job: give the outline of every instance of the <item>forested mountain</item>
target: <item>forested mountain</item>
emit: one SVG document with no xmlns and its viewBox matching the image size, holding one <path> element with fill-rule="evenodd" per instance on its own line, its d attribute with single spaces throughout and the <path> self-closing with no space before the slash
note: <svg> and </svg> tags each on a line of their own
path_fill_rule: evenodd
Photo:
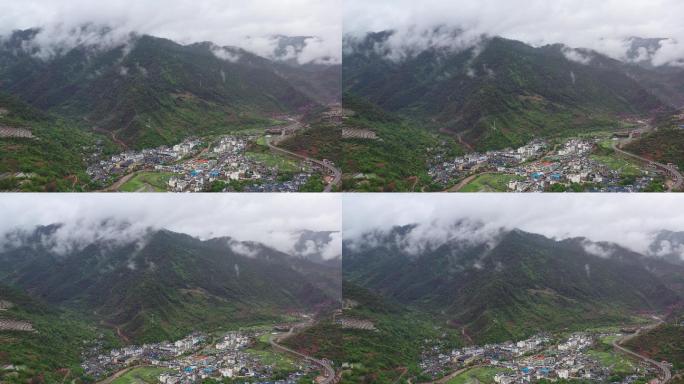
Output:
<svg viewBox="0 0 684 384">
<path fill-rule="evenodd" d="M 476 44 L 459 49 L 427 48 L 395 59 L 387 43 L 394 31 L 368 33 L 364 38 L 348 38 L 343 63 L 343 91 L 368 100 L 386 110 L 414 120 L 422 125 L 460 136 L 463 141 L 478 150 L 520 145 L 534 138 L 566 133 L 619 127 L 618 119 L 628 116 L 649 117 L 672 113 L 672 107 L 655 95 L 670 92 L 664 88 L 668 82 L 661 77 L 649 80 L 645 74 L 655 70 L 626 64 L 590 50 L 570 48 L 559 44 L 535 47 L 517 41 L 496 37 L 486 37 Z"/>
<path fill-rule="evenodd" d="M 284 113 L 296 113 L 328 101 L 335 92 L 336 79 L 334 66 L 285 64 L 267 59 L 235 47 L 220 47 L 208 42 L 183 45 L 169 40 L 146 35 L 131 35 L 128 41 L 119 45 L 97 46 L 83 44 L 48 57 L 39 56 L 39 51 L 30 44 L 40 29 L 16 31 L 0 45 L 0 90 L 13 94 L 37 108 L 79 121 L 86 127 L 112 133 L 117 139 L 130 146 L 140 147 L 171 143 L 186 136 L 268 123 L 269 116 Z"/>
<path fill-rule="evenodd" d="M 141 341 L 171 339 L 198 328 L 212 328 L 274 320 L 293 312 L 314 312 L 337 305 L 340 299 L 340 281 L 339 266 L 316 262 L 283 253 L 259 243 L 242 242 L 229 238 L 216 238 L 204 241 L 186 235 L 165 230 L 149 230 L 134 239 L 117 241 L 101 239 L 76 243 L 63 242 L 59 235 L 60 224 L 13 234 L 0 256 L 0 281 L 13 285 L 48 303 L 85 313 L 116 329 L 124 338 Z M 97 231 L 123 231 L 121 224 L 104 223 Z"/>
<path fill-rule="evenodd" d="M 518 230 L 503 230 L 486 239 L 471 238 L 455 236 L 450 240 L 418 248 L 410 240 L 416 226 L 394 227 L 390 232 L 373 232 L 353 242 L 349 240 L 344 243 L 344 278 L 390 299 L 444 318 L 455 327 L 463 328 L 465 334 L 479 342 L 521 338 L 542 329 L 555 330 L 624 321 L 633 314 L 645 311 L 665 312 L 684 303 L 681 279 L 684 273 L 681 263 L 672 263 L 663 258 L 644 256 L 612 243 L 594 243 L 584 239 L 555 240 Z M 455 233 L 462 227 L 454 226 Z"/>
</svg>

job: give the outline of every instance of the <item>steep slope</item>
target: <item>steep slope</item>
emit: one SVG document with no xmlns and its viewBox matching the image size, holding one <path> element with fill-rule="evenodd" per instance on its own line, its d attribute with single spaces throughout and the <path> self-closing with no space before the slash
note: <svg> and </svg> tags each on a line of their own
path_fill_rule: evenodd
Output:
<svg viewBox="0 0 684 384">
<path fill-rule="evenodd" d="M 132 36 L 127 43 L 113 48 L 92 47 L 83 45 L 48 59 L 37 58 L 33 51 L 25 49 L 38 30 L 17 31 L 0 46 L 0 75 L 3 79 L 0 89 L 16 95 L 38 108 L 83 121 L 93 128 L 109 132 L 127 145 L 138 147 L 168 144 L 187 136 L 269 124 L 269 116 L 284 113 L 296 113 L 317 103 L 291 85 L 279 72 L 280 66 L 266 59 L 237 48 L 216 46 L 211 43 L 200 43 L 184 46 L 168 40 L 149 36 Z"/>
<path fill-rule="evenodd" d="M 496 37 L 484 39 L 479 45 L 461 50 L 428 49 L 397 61 L 389 59 L 385 43 L 393 32 L 371 33 L 361 40 L 351 40 L 343 61 L 343 78 L 344 90 L 369 100 L 387 110 L 419 119 L 424 125 L 456 134 L 477 149 L 487 149 L 518 145 L 535 137 L 555 135 L 601 128 L 615 128 L 619 117 L 627 115 L 647 116 L 668 108 L 621 69 L 621 63 L 590 51 L 568 51 L 567 47 L 557 45 L 534 48 L 520 42 Z M 582 62 L 569 60 L 572 55 L 581 57 Z"/>
<path fill-rule="evenodd" d="M 429 314 L 414 311 L 395 301 L 389 300 L 355 284 L 345 281 L 343 285 L 344 310 L 336 314 L 335 322 L 320 322 L 314 326 L 286 340 L 286 345 L 301 352 L 333 360 L 336 364 L 347 363 L 345 367 L 340 367 L 341 375 L 341 383 L 393 383 L 404 377 L 415 375 L 419 377 L 421 370 L 417 363 L 427 340 L 437 340 L 444 345 L 461 346 L 460 335 L 443 323 L 437 325 Z M 372 325 L 372 330 L 340 324 L 349 320 L 362 321 Z"/>
<path fill-rule="evenodd" d="M 339 268 L 292 257 L 257 243 L 241 242 L 226 237 L 204 241 L 185 235 L 163 230 L 147 232 L 134 241 L 118 242 L 100 240 L 78 247 L 63 245 L 55 235 L 60 226 L 38 227 L 35 232 L 15 238 L 20 245 L 0 254 L 1 280 L 24 288 L 32 295 L 53 304 L 65 306 L 94 315 L 126 337 L 142 341 L 174 338 L 196 328 L 212 328 L 277 319 L 292 311 L 314 312 L 324 307 L 335 305 L 339 300 Z M 102 230 L 118 230 L 104 224 Z"/>
<path fill-rule="evenodd" d="M 377 139 L 347 138 L 343 140 L 343 157 L 342 168 L 345 175 L 343 179 L 343 190 L 348 191 L 374 192 L 381 191 L 390 192 L 397 191 L 401 192 L 427 190 L 431 190 L 431 177 L 427 174 L 428 161 L 438 147 L 447 147 L 451 149 L 448 155 L 462 154 L 462 151 L 452 136 L 444 134 L 438 134 L 425 129 L 415 122 L 388 112 L 362 98 L 348 93 L 344 95 L 343 104 L 346 109 L 353 111 L 353 115 L 344 120 L 344 128 L 366 130 L 375 133 Z"/>
<path fill-rule="evenodd" d="M 673 364 L 673 375 L 683 371 L 684 369 L 684 325 L 681 318 L 676 321 L 662 323 L 656 327 L 635 337 L 630 339 L 623 344 L 625 347 L 658 361 L 666 361 Z"/>
<path fill-rule="evenodd" d="M 67 376 L 72 380 L 78 380 L 83 374 L 80 364 L 80 350 L 98 340 L 105 346 L 116 346 L 116 341 L 111 333 L 87 322 L 83 317 L 70 312 L 57 309 L 34 299 L 17 289 L 0 284 L 0 323 L 7 327 L 9 321 L 30 324 L 32 331 L 20 330 L 0 329 L 0 364 L 4 367 L 0 372 L 0 381 L 5 383 L 48 382 L 61 382 Z"/>
<path fill-rule="evenodd" d="M 651 132 L 627 144 L 624 148 L 628 151 L 664 164 L 672 163 L 679 167 L 679 169 L 684 169 L 684 129 L 678 128 L 662 128 L 656 131 Z"/>
<path fill-rule="evenodd" d="M 310 63 L 301 65 L 294 63 L 289 64 L 279 64 L 276 72 L 289 81 L 295 88 L 320 104 L 339 104 L 341 101 L 341 65 L 331 65 Z"/>
<path fill-rule="evenodd" d="M 73 124 L 56 118 L 26 104 L 14 97 L 0 92 L 0 145 L 0 190 L 45 191 L 80 191 L 88 188 L 89 179 L 85 172 L 86 167 L 84 157 L 93 150 L 98 139 L 107 147 L 108 141 Z"/>
<path fill-rule="evenodd" d="M 592 244 L 583 239 L 559 241 L 516 230 L 497 234 L 487 241 L 476 241 L 460 238 L 414 252 L 406 252 L 407 241 L 414 226 L 394 228 L 390 233 L 370 234 L 365 246 L 363 240 L 356 244 L 346 242 L 345 247 L 344 277 L 394 300 L 441 315 L 479 342 L 523 337 L 541 329 L 580 328 L 584 326 L 619 322 L 640 311 L 665 311 L 682 303 L 682 296 L 672 280 L 651 270 L 650 259 L 613 244 Z M 684 274 L 682 267 L 675 264 L 668 264 L 673 274 Z M 589 252 L 596 247 L 606 254 L 602 257 Z"/>
</svg>

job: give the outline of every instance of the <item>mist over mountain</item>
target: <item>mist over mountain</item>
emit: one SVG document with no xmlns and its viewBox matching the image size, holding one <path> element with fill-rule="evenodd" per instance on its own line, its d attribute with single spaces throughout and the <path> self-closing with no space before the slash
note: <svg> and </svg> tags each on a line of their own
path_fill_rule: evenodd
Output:
<svg viewBox="0 0 684 384">
<path fill-rule="evenodd" d="M 649 69 L 617 60 L 588 49 L 576 49 L 560 44 L 535 47 L 518 41 L 499 37 L 473 36 L 459 30 L 444 32 L 435 37 L 418 34 L 416 39 L 429 39 L 428 47 L 395 47 L 393 39 L 397 32 L 390 30 L 347 38 L 343 64 L 344 91 L 366 99 L 387 111 L 421 122 L 430 127 L 453 134 L 477 149 L 500 148 L 519 145 L 536 137 L 542 137 L 615 125 L 615 121 L 628 116 L 639 116 L 645 118 L 674 113 L 668 103 L 675 104 L 679 102 L 672 84 L 667 85 L 664 75 L 647 75 Z"/>
<path fill-rule="evenodd" d="M 440 316 L 475 340 L 484 341 L 515 339 L 543 329 L 549 330 L 578 327 L 591 323 L 600 324 L 624 320 L 639 312 L 667 312 L 684 304 L 684 292 L 681 277 L 684 273 L 681 262 L 671 263 L 668 259 L 642 255 L 614 243 L 594 242 L 584 238 L 557 240 L 515 229 L 488 232 L 489 236 L 473 230 L 478 224 L 459 223 L 453 226 L 453 233 L 439 241 L 424 241 L 425 246 L 406 246 L 406 241 L 420 225 L 408 225 L 368 234 L 344 242 L 343 278 L 394 301 Z"/>
<path fill-rule="evenodd" d="M 334 101 L 339 88 L 339 73 L 327 65 L 313 63 L 302 65 L 295 62 L 273 61 L 240 48 L 205 42 L 183 45 L 167 39 L 132 33 L 119 40 L 107 38 L 107 30 L 94 30 L 92 39 L 78 37 L 74 44 L 61 44 L 45 53 L 43 46 L 35 43 L 40 28 L 14 32 L 0 43 L 0 90 L 16 96 L 38 108 L 79 122 L 86 128 L 107 132 L 125 144 L 138 147 L 172 142 L 180 138 L 259 122 L 266 123 L 269 116 L 285 113 L 298 114 L 319 104 Z"/>
<path fill-rule="evenodd" d="M 33 44 L 40 47 L 47 55 L 53 49 L 63 47 L 72 48 L 81 43 L 92 44 L 106 41 L 121 42 L 132 32 L 141 35 L 152 35 L 172 40 L 185 45 L 203 41 L 212 41 L 221 46 L 236 46 L 266 58 L 277 58 L 279 48 L 291 45 L 298 62 L 303 63 L 316 63 L 339 62 L 339 52 L 341 21 L 335 14 L 341 6 L 338 1 L 317 1 L 305 0 L 292 3 L 284 3 L 270 0 L 248 3 L 233 1 L 204 0 L 200 2 L 184 0 L 165 1 L 163 9 L 154 3 L 134 3 L 117 0 L 101 4 L 78 0 L 67 2 L 59 2 L 40 0 L 28 0 L 23 2 L 4 4 L 4 11 L 0 18 L 0 35 L 9 35 L 11 31 L 40 27 L 42 32 L 36 38 Z M 106 28 L 106 36 L 100 36 L 93 33 Z M 287 41 L 288 36 L 308 38 L 300 40 Z"/>
<path fill-rule="evenodd" d="M 536 47 L 558 43 L 571 47 L 586 48 L 621 61 L 650 59 L 653 65 L 681 65 L 684 54 L 684 31 L 678 18 L 684 9 L 677 0 L 646 1 L 642 0 L 609 0 L 598 3 L 587 3 L 568 0 L 562 0 L 551 3 L 540 0 L 534 0 L 522 7 L 518 3 L 499 0 L 464 0 L 457 3 L 438 0 L 431 0 L 418 4 L 405 0 L 367 2 L 360 0 L 351 0 L 345 3 L 345 35 L 362 36 L 369 32 L 396 31 L 390 45 L 395 52 L 405 47 L 416 52 L 436 47 L 459 46 L 455 42 L 471 41 L 481 36 L 498 36 L 523 42 Z M 455 36 L 454 31 L 461 31 L 460 36 Z"/>
<path fill-rule="evenodd" d="M 57 235 L 62 225 L 40 226 L 31 231 L 6 235 L 0 255 L 0 282 L 21 288 L 33 296 L 53 305 L 67 307 L 98 319 L 130 339 L 143 340 L 158 340 L 175 337 L 198 327 L 215 327 L 224 324 L 245 324 L 267 319 L 276 319 L 290 312 L 316 312 L 334 307 L 340 302 L 340 266 L 284 253 L 257 242 L 221 237 L 204 240 L 168 230 L 151 229 L 139 232 L 137 238 L 125 234 L 130 225 L 104 222 L 98 232 L 121 233 L 121 238 L 104 234 L 78 246 L 59 244 Z"/>
</svg>

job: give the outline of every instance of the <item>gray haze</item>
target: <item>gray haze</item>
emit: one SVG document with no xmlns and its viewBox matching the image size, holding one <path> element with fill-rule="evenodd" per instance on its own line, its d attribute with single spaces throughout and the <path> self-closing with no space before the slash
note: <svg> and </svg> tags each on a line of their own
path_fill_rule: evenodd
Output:
<svg viewBox="0 0 684 384">
<path fill-rule="evenodd" d="M 56 236 L 54 249 L 65 251 L 75 247 L 82 247 L 96 240 L 106 240 L 130 242 L 142 239 L 149 229 L 166 229 L 206 239 L 216 237 L 229 236 L 240 241 L 257 241 L 289 254 L 299 254 L 294 249 L 302 230 L 329 231 L 339 232 L 341 228 L 340 195 L 322 194 L 139 194 L 4 194 L 0 200 L 0 238 L 16 229 L 30 230 L 36 226 L 63 223 Z M 327 258 L 341 256 L 341 238 L 337 236 L 320 253 Z M 118 225 L 101 225 L 104 220 Z"/>
<path fill-rule="evenodd" d="M 477 43 L 481 35 L 500 36 L 523 41 L 534 46 L 556 43 L 562 43 L 574 48 L 590 48 L 618 59 L 624 59 L 630 44 L 624 40 L 631 37 L 656 38 L 668 38 L 657 52 L 649 57 L 654 65 L 669 64 L 684 65 L 676 61 L 684 58 L 684 2 L 677 0 L 483 0 L 426 0 L 422 1 L 402 0 L 346 0 L 344 4 L 344 33 L 358 36 L 370 31 L 396 30 L 396 35 L 391 38 L 390 43 L 394 58 L 399 58 L 405 50 L 419 50 L 429 47 L 445 47 L 460 48 Z M 458 36 L 449 35 L 456 28 L 466 31 Z M 648 52 L 640 52 L 640 59 L 645 59 Z"/>
<path fill-rule="evenodd" d="M 41 48 L 42 55 L 48 59 L 55 51 L 85 43 L 97 46 L 119 45 L 125 43 L 130 33 L 147 34 L 171 39 L 180 43 L 210 41 L 222 46 L 237 46 L 265 57 L 272 57 L 279 41 L 273 38 L 277 35 L 294 36 L 310 36 L 303 50 L 297 53 L 299 63 L 316 62 L 339 62 L 341 53 L 341 0 L 254 0 L 250 1 L 228 0 L 147 0 L 143 1 L 123 0 L 94 1 L 90 0 L 0 0 L 0 35 L 7 35 L 14 30 L 38 27 L 45 29 L 35 40 L 33 44 Z M 80 29 L 88 23 L 99 29 L 103 26 L 112 29 L 104 38 L 95 32 L 95 28 Z"/>
<path fill-rule="evenodd" d="M 418 228 L 412 232 L 413 249 L 418 251 L 427 245 L 434 245 L 456 237 L 481 241 L 498 233 L 500 228 L 522 230 L 558 239 L 585 237 L 594 242 L 604 241 L 613 242 L 639 252 L 646 253 L 657 232 L 661 230 L 684 231 L 684 196 L 675 194 L 444 194 L 348 194 L 343 197 L 343 236 L 345 241 L 357 239 L 362 234 L 372 230 L 385 231 L 396 225 L 419 224 Z M 460 225 L 455 231 L 454 224 L 460 220 L 479 222 L 485 225 Z M 599 254 L 604 251 L 600 246 L 586 245 L 592 253 Z"/>
</svg>

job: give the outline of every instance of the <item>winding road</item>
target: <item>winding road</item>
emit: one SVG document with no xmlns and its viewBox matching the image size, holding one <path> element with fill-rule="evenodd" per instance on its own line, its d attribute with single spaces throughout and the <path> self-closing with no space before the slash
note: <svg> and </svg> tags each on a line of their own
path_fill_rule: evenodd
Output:
<svg viewBox="0 0 684 384">
<path fill-rule="evenodd" d="M 325 188 L 323 192 L 331 192 L 333 186 L 339 184 L 341 180 L 341 170 L 328 163 L 326 163 L 320 160 L 306 156 L 275 146 L 272 141 L 267 139 L 266 142 L 268 146 L 271 150 L 302 159 L 319 165 L 327 169 L 332 173 L 334 177 L 332 181 Z"/>
<path fill-rule="evenodd" d="M 328 362 L 306 355 L 288 348 L 277 343 L 278 342 L 292 335 L 294 330 L 298 326 L 296 325 L 291 327 L 288 332 L 270 336 L 269 343 L 274 349 L 291 354 L 313 363 L 319 366 L 323 369 L 325 380 L 320 383 L 322 384 L 334 384 L 336 381 L 335 371 Z"/>
<path fill-rule="evenodd" d="M 613 150 L 621 154 L 637 159 L 662 170 L 667 174 L 671 176 L 674 183 L 669 187 L 669 191 L 680 191 L 684 186 L 684 178 L 680 172 L 674 168 L 668 166 L 664 164 L 650 160 L 641 156 L 620 149 L 617 142 L 613 142 L 612 145 Z"/>
<path fill-rule="evenodd" d="M 669 367 L 665 364 L 656 361 L 650 358 L 630 350 L 620 345 L 623 342 L 637 336 L 644 330 L 649 330 L 653 328 L 662 322 L 661 322 L 640 328 L 636 333 L 627 336 L 613 341 L 613 347 L 617 350 L 644 361 L 654 366 L 660 370 L 662 374 L 661 384 L 666 384 L 671 380 L 672 376 Z"/>
</svg>

